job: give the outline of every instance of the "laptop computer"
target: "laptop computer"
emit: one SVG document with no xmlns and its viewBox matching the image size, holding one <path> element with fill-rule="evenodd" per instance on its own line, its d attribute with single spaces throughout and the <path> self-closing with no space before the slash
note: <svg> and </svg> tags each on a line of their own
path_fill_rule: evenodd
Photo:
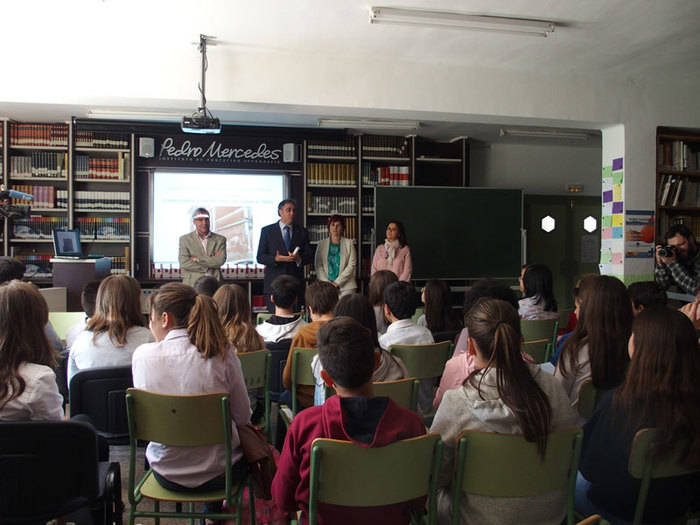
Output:
<svg viewBox="0 0 700 525">
<path fill-rule="evenodd" d="M 55 253 L 55 258 L 72 259 L 87 259 L 83 256 L 80 238 L 80 233 L 78 229 L 53 229 L 53 241 Z"/>
</svg>

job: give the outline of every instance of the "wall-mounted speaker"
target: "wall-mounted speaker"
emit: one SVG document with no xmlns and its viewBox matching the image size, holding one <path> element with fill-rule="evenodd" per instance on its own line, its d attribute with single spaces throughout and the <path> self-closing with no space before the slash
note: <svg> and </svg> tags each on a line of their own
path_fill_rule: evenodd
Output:
<svg viewBox="0 0 700 525">
<path fill-rule="evenodd" d="M 300 162 L 301 158 L 300 151 L 300 146 L 296 144 L 292 143 L 284 143 L 283 146 L 283 162 Z"/>
<path fill-rule="evenodd" d="M 139 156 L 143 158 L 153 158 L 155 149 L 154 139 L 149 137 L 139 137 Z"/>
</svg>

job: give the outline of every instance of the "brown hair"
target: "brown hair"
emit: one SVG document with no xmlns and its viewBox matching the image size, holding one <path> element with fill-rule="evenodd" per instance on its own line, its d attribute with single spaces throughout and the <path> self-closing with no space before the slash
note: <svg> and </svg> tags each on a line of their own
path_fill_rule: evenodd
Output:
<svg viewBox="0 0 700 525">
<path fill-rule="evenodd" d="M 443 280 L 431 279 L 426 284 L 424 288 L 425 298 L 425 318 L 428 329 L 433 332 L 438 332 L 450 330 L 457 330 L 461 328 L 461 323 L 459 317 L 455 313 L 451 306 L 450 299 L 450 291 L 448 286 Z"/>
<path fill-rule="evenodd" d="M 393 272 L 389 270 L 380 270 L 372 274 L 369 285 L 369 293 L 368 293 L 370 304 L 373 306 L 383 306 L 384 302 L 383 296 L 384 290 L 388 285 L 398 281 L 397 275 Z"/>
<path fill-rule="evenodd" d="M 0 287 L 0 407 L 23 393 L 26 386 L 24 379 L 20 376 L 18 370 L 20 365 L 25 362 L 44 365 L 56 368 L 56 356 L 45 335 L 45 327 L 48 322 L 48 307 L 43 297 L 33 285 L 17 280 L 13 280 Z"/>
<path fill-rule="evenodd" d="M 229 344 L 223 328 L 219 320 L 215 304 L 212 298 L 197 294 L 192 287 L 181 283 L 169 283 L 162 286 L 152 297 L 152 311 L 159 315 L 166 312 L 173 316 L 177 327 L 186 328 L 189 340 L 205 359 L 219 356 L 224 360 Z"/>
<path fill-rule="evenodd" d="M 327 220 L 327 225 L 329 229 L 331 225 L 331 224 L 335 222 L 341 223 L 341 227 L 343 231 L 345 230 L 345 226 L 346 222 L 344 217 L 340 215 L 334 214 L 329 216 Z"/>
<path fill-rule="evenodd" d="M 311 307 L 314 313 L 320 315 L 331 313 L 337 304 L 339 296 L 338 288 L 334 285 L 327 281 L 315 281 L 307 287 L 305 294 L 305 298 L 307 306 Z"/>
<path fill-rule="evenodd" d="M 587 344 L 593 385 L 599 390 L 608 390 L 621 384 L 624 378 L 628 362 L 627 344 L 631 333 L 633 314 L 630 298 L 624 285 L 619 279 L 610 276 L 586 275 L 580 280 L 578 297 L 581 302 L 579 319 L 573 333 L 564 344 L 560 358 L 560 371 L 564 377 L 574 373 L 579 353 Z"/>
<path fill-rule="evenodd" d="M 613 395 L 613 408 L 617 421 L 624 421 L 625 436 L 630 443 L 636 431 L 644 427 L 656 427 L 657 433 L 654 454 L 658 459 L 673 451 L 673 447 L 680 442 L 684 443 L 681 453 L 681 461 L 693 468 L 700 467 L 700 387 L 697 382 L 700 375 L 700 348 L 695 330 L 690 320 L 683 313 L 661 306 L 645 309 L 636 316 L 633 325 L 633 355 L 624 383 Z"/>
<path fill-rule="evenodd" d="M 218 315 L 228 339 L 234 346 L 237 353 L 249 352 L 265 348 L 264 341 L 250 321 L 251 317 L 251 310 L 247 292 L 240 286 L 236 284 L 227 284 L 220 287 L 212 297 L 217 306 Z"/>
<path fill-rule="evenodd" d="M 111 341 L 118 346 L 124 346 L 127 342 L 127 331 L 134 326 L 145 326 L 144 317 L 141 311 L 140 298 L 141 290 L 137 280 L 127 275 L 110 275 L 101 282 L 98 289 L 96 301 L 96 308 L 94 314 L 87 323 L 86 329 L 93 332 L 93 342 L 100 333 L 107 332 Z"/>
<path fill-rule="evenodd" d="M 536 382 L 521 355 L 521 341 L 520 320 L 517 310 L 506 302 L 498 299 L 482 298 L 472 307 L 466 317 L 466 323 L 470 337 L 476 344 L 477 350 L 488 363 L 484 369 L 475 371 L 466 381 L 480 392 L 481 383 L 486 371 L 493 367 L 496 373 L 496 387 L 501 399 L 517 418 L 524 437 L 528 441 L 536 443 L 539 454 L 544 458 L 552 417 L 552 410 L 548 397 Z"/>
</svg>

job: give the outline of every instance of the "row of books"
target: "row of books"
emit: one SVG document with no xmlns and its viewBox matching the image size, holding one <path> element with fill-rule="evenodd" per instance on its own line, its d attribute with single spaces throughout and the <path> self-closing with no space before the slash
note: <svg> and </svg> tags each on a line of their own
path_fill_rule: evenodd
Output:
<svg viewBox="0 0 700 525">
<path fill-rule="evenodd" d="M 68 142 L 69 130 L 67 124 L 48 124 L 26 123 L 10 123 L 10 146 L 51 147 L 68 147 Z"/>
<path fill-rule="evenodd" d="M 120 240 L 128 242 L 130 238 L 130 219 L 127 217 L 76 217 L 76 227 L 80 230 L 80 239 L 84 241 L 95 240 Z"/>
<path fill-rule="evenodd" d="M 375 166 L 370 163 L 363 163 L 362 168 L 362 174 L 361 178 L 363 186 L 389 185 L 408 186 L 410 183 L 410 170 L 409 166 Z"/>
<path fill-rule="evenodd" d="M 49 260 L 54 256 L 50 254 L 33 254 L 31 255 L 18 255 L 14 257 L 24 263 L 26 267 L 24 277 L 27 279 L 52 279 L 52 266 Z"/>
<path fill-rule="evenodd" d="M 79 209 L 98 210 L 104 209 L 111 210 L 119 210 L 128 211 L 130 207 L 130 192 L 86 191 L 77 191 L 73 193 L 75 198 L 74 203 L 75 208 Z"/>
<path fill-rule="evenodd" d="M 671 169 L 675 171 L 690 170 L 698 170 L 700 166 L 700 149 L 696 143 L 692 145 L 682 140 L 673 140 L 675 141 L 661 143 L 657 150 L 657 167 Z"/>
<path fill-rule="evenodd" d="M 408 139 L 404 137 L 380 136 L 372 136 L 362 136 L 362 156 L 368 156 L 391 157 L 405 157 L 409 156 L 408 145 Z"/>
<path fill-rule="evenodd" d="M 352 137 L 348 137 L 345 141 L 321 141 L 308 144 L 307 149 L 309 155 L 344 156 L 352 157 L 356 155 L 356 151 L 354 139 Z"/>
<path fill-rule="evenodd" d="M 325 163 L 309 163 L 308 170 L 307 183 L 312 184 L 343 185 L 353 185 L 357 183 L 355 165 L 351 164 Z"/>
<path fill-rule="evenodd" d="M 307 191 L 307 208 L 309 213 L 326 213 L 331 214 L 335 213 L 346 214 L 355 214 L 357 211 L 357 199 L 354 197 L 340 196 L 312 195 Z"/>
<path fill-rule="evenodd" d="M 104 149 L 128 149 L 130 138 L 128 134 L 118 133 L 109 133 L 80 130 L 76 130 L 74 133 L 76 147 L 90 147 Z"/>
<path fill-rule="evenodd" d="M 329 233 L 327 224 L 307 224 L 307 230 L 309 234 L 309 241 L 316 243 L 329 237 Z M 348 238 L 355 238 L 357 234 L 357 219 L 354 217 L 345 217 L 346 224 L 345 227 L 344 236 Z"/>
<path fill-rule="evenodd" d="M 53 240 L 53 230 L 59 228 L 68 228 L 68 217 L 45 217 L 31 216 L 27 218 L 14 219 L 12 230 L 13 237 L 18 239 L 39 240 Z"/>
<path fill-rule="evenodd" d="M 10 177 L 47 177 L 64 178 L 67 176 L 68 154 L 45 151 L 37 151 L 27 155 L 12 155 L 10 158 Z"/>
<path fill-rule="evenodd" d="M 128 261 L 128 257 L 124 256 L 108 256 L 111 260 L 111 267 L 110 274 L 129 274 Z"/>
<path fill-rule="evenodd" d="M 659 188 L 657 188 L 658 202 L 660 206 L 700 207 L 700 181 L 686 177 L 682 177 L 670 175 L 663 175 L 660 180 Z"/>
<path fill-rule="evenodd" d="M 254 264 L 227 264 L 221 268 L 223 279 L 264 279 L 264 265 Z M 170 264 L 153 264 L 151 267 L 151 278 L 158 280 L 176 280 L 182 278 L 181 269 Z"/>
<path fill-rule="evenodd" d="M 375 208 L 374 197 L 373 193 L 362 193 L 361 210 L 362 213 L 375 213 Z"/>
<path fill-rule="evenodd" d="M 93 157 L 86 155 L 75 155 L 75 179 L 108 180 L 129 180 L 130 157 L 129 153 L 123 153 L 119 152 L 116 157 Z"/>
<path fill-rule="evenodd" d="M 372 238 L 374 234 L 374 228 L 373 223 L 369 221 L 362 222 L 362 229 L 361 242 L 372 242 Z"/>
<path fill-rule="evenodd" d="M 52 186 L 41 186 L 20 184 L 20 185 L 12 184 L 11 189 L 21 192 L 33 195 L 34 199 L 31 205 L 34 208 L 48 208 L 67 209 L 68 205 L 68 191 L 58 189 Z M 26 205 L 27 201 L 16 199 L 11 199 L 11 204 L 16 205 Z"/>
<path fill-rule="evenodd" d="M 662 223 L 659 224 L 659 231 L 667 231 L 671 225 L 682 224 L 689 228 L 691 232 L 693 232 L 697 238 L 700 233 L 700 217 L 694 216 L 690 216 L 678 215 L 670 218 L 670 224 L 667 225 Z"/>
</svg>

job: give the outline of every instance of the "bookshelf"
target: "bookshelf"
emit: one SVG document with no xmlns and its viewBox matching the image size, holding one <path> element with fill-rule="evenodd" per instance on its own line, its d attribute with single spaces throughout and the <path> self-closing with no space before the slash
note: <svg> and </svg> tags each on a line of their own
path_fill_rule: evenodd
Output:
<svg viewBox="0 0 700 525">
<path fill-rule="evenodd" d="M 659 127 L 657 131 L 656 145 L 657 149 L 656 176 L 656 196 L 657 240 L 666 232 L 671 225 L 681 223 L 689 227 L 697 237 L 700 232 L 700 130 Z"/>
</svg>

